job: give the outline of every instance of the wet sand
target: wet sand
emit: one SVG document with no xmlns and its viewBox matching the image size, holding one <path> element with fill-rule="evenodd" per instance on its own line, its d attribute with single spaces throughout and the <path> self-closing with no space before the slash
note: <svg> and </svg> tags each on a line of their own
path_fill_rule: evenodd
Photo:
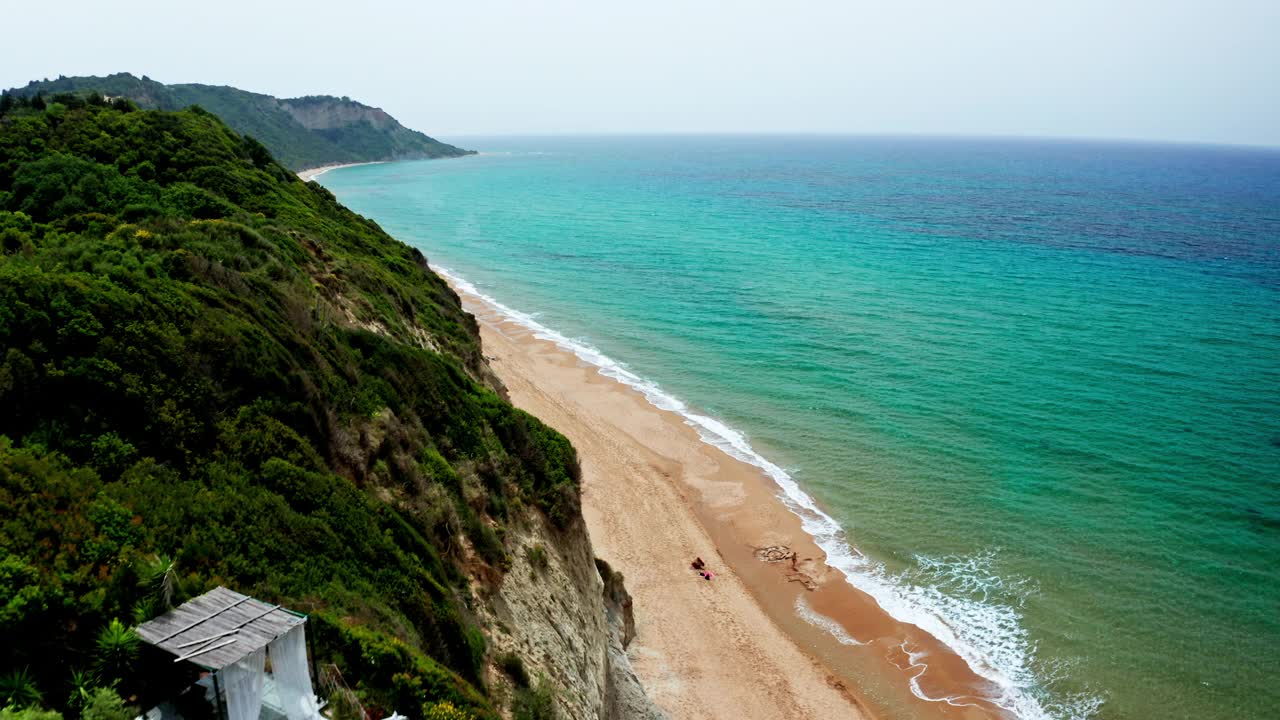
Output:
<svg viewBox="0 0 1280 720">
<path fill-rule="evenodd" d="M 464 305 L 480 322 L 485 351 L 515 404 L 562 431 L 577 447 L 583 470 L 583 510 L 596 554 L 623 573 L 635 603 L 637 637 L 628 652 L 651 697 L 675 718 L 962 718 L 966 720 L 1006 716 L 986 700 L 990 689 L 953 651 L 916 626 L 898 622 L 824 563 L 825 556 L 778 497 L 778 488 L 763 472 L 703 442 L 678 414 L 657 409 L 634 389 L 598 373 L 597 368 L 503 316 L 478 297 L 460 291 Z M 845 640 L 797 614 L 797 603 L 837 624 Z M 695 555 L 705 559 L 717 575 L 705 582 L 689 566 Z"/>
</svg>

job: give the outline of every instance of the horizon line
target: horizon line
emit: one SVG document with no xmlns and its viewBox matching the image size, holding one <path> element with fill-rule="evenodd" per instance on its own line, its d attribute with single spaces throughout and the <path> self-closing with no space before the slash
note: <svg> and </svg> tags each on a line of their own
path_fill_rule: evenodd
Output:
<svg viewBox="0 0 1280 720">
<path fill-rule="evenodd" d="M 605 137 L 777 137 L 934 139 L 1072 142 L 1090 142 L 1110 144 L 1201 146 L 1258 150 L 1280 151 L 1280 143 L 1238 142 L 1218 140 L 1178 139 L 1090 135 L 1049 135 L 1006 133 L 927 132 L 893 131 L 744 130 L 662 130 L 504 131 L 480 132 L 473 131 L 447 132 L 431 131 L 430 136 L 438 140 L 442 138 L 511 138 L 576 137 L 580 138 Z"/>
</svg>

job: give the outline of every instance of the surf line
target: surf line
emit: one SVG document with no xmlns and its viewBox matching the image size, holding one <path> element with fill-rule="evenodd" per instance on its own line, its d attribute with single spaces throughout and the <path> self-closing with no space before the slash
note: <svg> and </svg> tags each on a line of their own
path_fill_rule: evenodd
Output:
<svg viewBox="0 0 1280 720">
<path fill-rule="evenodd" d="M 429 267 L 466 293 L 480 300 L 504 317 L 530 330 L 536 338 L 550 342 L 596 368 L 599 373 L 641 393 L 655 408 L 675 413 L 698 433 L 700 439 L 731 457 L 760 469 L 781 489 L 777 497 L 801 522 L 801 527 L 826 554 L 826 564 L 841 573 L 847 583 L 871 596 L 878 605 L 897 621 L 916 625 L 953 650 L 973 672 L 1001 690 L 997 696 L 983 699 L 1028 720 L 1051 720 L 1054 716 L 1030 690 L 1039 683 L 1028 666 L 1032 655 L 1019 612 L 1010 607 L 988 604 L 973 608 L 974 602 L 955 598 L 942 605 L 928 602 L 929 593 L 892 578 L 882 566 L 847 543 L 844 527 L 817 506 L 816 501 L 782 468 L 755 451 L 743 433 L 710 416 L 700 414 L 653 381 L 636 374 L 586 341 L 573 339 L 539 322 L 534 315 L 510 307 L 484 292 L 450 268 L 432 263 Z M 978 623 L 980 636 L 996 636 L 995 642 L 971 642 L 956 629 Z M 917 679 L 924 668 L 910 682 L 912 693 L 924 701 L 953 703 L 949 698 L 930 698 L 919 691 Z M 948 618 L 947 606 L 962 615 Z"/>
</svg>

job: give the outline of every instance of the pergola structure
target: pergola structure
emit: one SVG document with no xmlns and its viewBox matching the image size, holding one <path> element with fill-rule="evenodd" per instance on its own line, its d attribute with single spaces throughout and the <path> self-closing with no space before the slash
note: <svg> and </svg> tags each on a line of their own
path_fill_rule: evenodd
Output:
<svg viewBox="0 0 1280 720">
<path fill-rule="evenodd" d="M 279 702 L 278 712 L 289 720 L 316 720 L 319 716 L 319 705 L 312 689 L 305 637 L 306 616 L 224 588 L 219 587 L 135 628 L 138 636 L 145 642 L 174 656 L 174 662 L 190 662 L 210 672 L 218 720 L 259 720 L 264 706 L 264 691 L 269 683 Z M 266 669 L 267 656 L 271 660 L 270 680 Z"/>
</svg>

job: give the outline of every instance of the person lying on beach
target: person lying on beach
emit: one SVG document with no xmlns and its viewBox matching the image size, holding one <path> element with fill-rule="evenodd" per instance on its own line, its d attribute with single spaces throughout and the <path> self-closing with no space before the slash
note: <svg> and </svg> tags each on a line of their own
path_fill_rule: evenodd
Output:
<svg viewBox="0 0 1280 720">
<path fill-rule="evenodd" d="M 705 563 L 700 557 L 696 557 L 692 564 L 693 569 L 701 571 L 705 568 Z"/>
<path fill-rule="evenodd" d="M 710 571 L 699 571 L 699 575 L 706 580 L 710 581 L 714 576 Z"/>
</svg>

